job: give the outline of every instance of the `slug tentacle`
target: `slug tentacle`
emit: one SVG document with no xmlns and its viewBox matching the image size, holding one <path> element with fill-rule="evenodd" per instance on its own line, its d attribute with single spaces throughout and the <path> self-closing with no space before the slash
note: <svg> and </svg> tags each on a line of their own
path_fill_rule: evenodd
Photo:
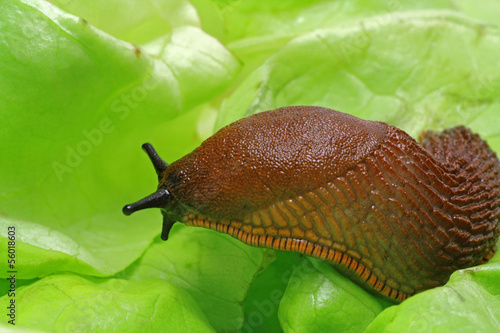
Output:
<svg viewBox="0 0 500 333">
<path fill-rule="evenodd" d="M 131 204 L 129 204 L 123 207 L 123 213 L 128 216 L 137 211 L 150 208 L 161 208 L 166 209 L 172 200 L 170 193 L 165 188 L 160 188 L 155 192 L 136 202 Z"/>
<path fill-rule="evenodd" d="M 250 245 L 299 252 L 327 260 L 365 288 L 400 301 L 414 294 L 445 283 L 453 271 L 483 263 L 493 255 L 500 230 L 500 163 L 496 155 L 480 137 L 464 127 L 457 127 L 438 133 L 429 131 L 422 134 L 418 143 L 403 131 L 383 123 L 366 121 L 336 111 L 315 107 L 287 107 L 255 115 L 232 124 L 222 129 L 191 153 L 168 166 L 161 174 L 159 188 L 169 192 L 166 196 L 153 194 L 150 204 L 144 199 L 123 211 L 127 213 L 143 208 L 161 207 L 164 220 L 162 239 L 166 238 L 173 223 L 178 220 L 189 225 L 205 227 L 229 234 Z"/>
<path fill-rule="evenodd" d="M 168 162 L 167 164 L 161 157 L 160 158 L 156 151 L 150 143 L 146 143 L 142 145 L 142 149 L 147 153 L 153 165 L 158 176 L 159 181 L 161 178 L 161 174 L 165 171 L 168 166 Z"/>
</svg>

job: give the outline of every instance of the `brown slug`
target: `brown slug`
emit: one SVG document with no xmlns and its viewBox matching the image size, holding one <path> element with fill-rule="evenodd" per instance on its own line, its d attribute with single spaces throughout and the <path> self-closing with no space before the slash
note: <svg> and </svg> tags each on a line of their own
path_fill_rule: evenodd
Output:
<svg viewBox="0 0 500 333">
<path fill-rule="evenodd" d="M 347 114 L 320 107 L 296 106 L 259 113 L 224 127 L 189 154 L 169 165 L 160 158 L 150 144 L 142 145 L 154 164 L 159 180 L 158 191 L 145 198 L 122 209 L 126 215 L 145 208 L 160 207 L 163 215 L 162 239 L 166 240 L 173 224 L 177 221 L 190 225 L 210 228 L 233 236 L 250 245 L 303 253 L 326 260 L 368 290 L 375 291 L 398 301 L 430 288 L 445 284 L 453 271 L 487 262 L 494 253 L 499 232 L 500 198 L 500 161 L 485 141 L 465 127 L 457 127 L 438 133 L 430 131 L 421 134 L 419 144 L 402 130 L 382 122 L 363 120 Z"/>
</svg>

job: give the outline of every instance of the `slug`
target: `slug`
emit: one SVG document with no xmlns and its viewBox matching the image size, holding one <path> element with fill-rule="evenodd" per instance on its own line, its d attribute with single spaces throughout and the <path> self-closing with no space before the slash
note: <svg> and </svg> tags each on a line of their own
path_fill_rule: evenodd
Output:
<svg viewBox="0 0 500 333">
<path fill-rule="evenodd" d="M 228 234 L 250 245 L 300 253 L 324 259 L 367 290 L 389 298 L 397 302 L 422 291 L 445 284 L 453 271 L 487 262 L 494 253 L 499 232 L 500 198 L 500 163 L 496 155 L 480 137 L 464 127 L 455 127 L 439 133 L 428 131 L 420 135 L 420 144 L 402 130 L 382 122 L 363 120 L 347 114 L 321 107 L 297 106 L 281 108 L 256 114 L 226 126 L 205 141 L 194 151 L 169 165 L 161 159 L 150 144 L 143 145 L 156 170 L 159 182 L 156 192 L 122 209 L 125 215 L 147 208 L 160 208 L 163 216 L 162 240 L 166 240 L 173 224 L 178 221 L 188 225 L 209 228 Z"/>
</svg>

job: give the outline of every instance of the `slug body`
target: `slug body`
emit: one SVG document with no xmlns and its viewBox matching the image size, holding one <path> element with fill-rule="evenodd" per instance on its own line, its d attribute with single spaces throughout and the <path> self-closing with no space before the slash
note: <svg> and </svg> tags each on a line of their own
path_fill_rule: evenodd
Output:
<svg viewBox="0 0 500 333">
<path fill-rule="evenodd" d="M 298 252 L 327 260 L 363 287 L 400 301 L 414 294 L 446 283 L 455 270 L 484 263 L 493 255 L 500 230 L 500 163 L 485 141 L 464 127 L 457 127 L 439 133 L 429 132 L 422 134 L 420 144 L 403 131 L 384 123 L 363 120 L 343 113 L 320 107 L 286 107 L 249 116 L 221 129 L 191 153 L 168 166 L 148 143 L 143 146 L 150 156 L 159 175 L 158 191 L 136 203 L 124 207 L 125 214 L 152 207 L 161 208 L 164 219 L 162 237 L 166 240 L 171 227 L 177 220 L 189 225 L 205 227 L 229 234 L 251 245 Z"/>
</svg>

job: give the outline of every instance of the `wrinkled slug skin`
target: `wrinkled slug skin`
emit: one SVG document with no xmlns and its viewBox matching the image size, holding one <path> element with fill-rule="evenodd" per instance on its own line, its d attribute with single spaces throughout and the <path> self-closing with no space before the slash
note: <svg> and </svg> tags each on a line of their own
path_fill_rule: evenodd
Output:
<svg viewBox="0 0 500 333">
<path fill-rule="evenodd" d="M 250 245 L 300 252 L 327 260 L 364 287 L 399 301 L 424 290 L 445 284 L 453 271 L 483 263 L 493 255 L 499 233 L 500 197 L 500 164 L 495 154 L 481 138 L 464 127 L 457 127 L 438 133 L 429 131 L 422 134 L 418 143 L 402 130 L 381 122 L 366 121 L 343 113 L 320 107 L 284 107 L 242 119 L 220 130 L 191 153 L 170 165 L 161 173 L 159 188 L 165 188 L 173 198 L 179 221 L 191 225 L 211 228 L 231 235 Z"/>
</svg>

